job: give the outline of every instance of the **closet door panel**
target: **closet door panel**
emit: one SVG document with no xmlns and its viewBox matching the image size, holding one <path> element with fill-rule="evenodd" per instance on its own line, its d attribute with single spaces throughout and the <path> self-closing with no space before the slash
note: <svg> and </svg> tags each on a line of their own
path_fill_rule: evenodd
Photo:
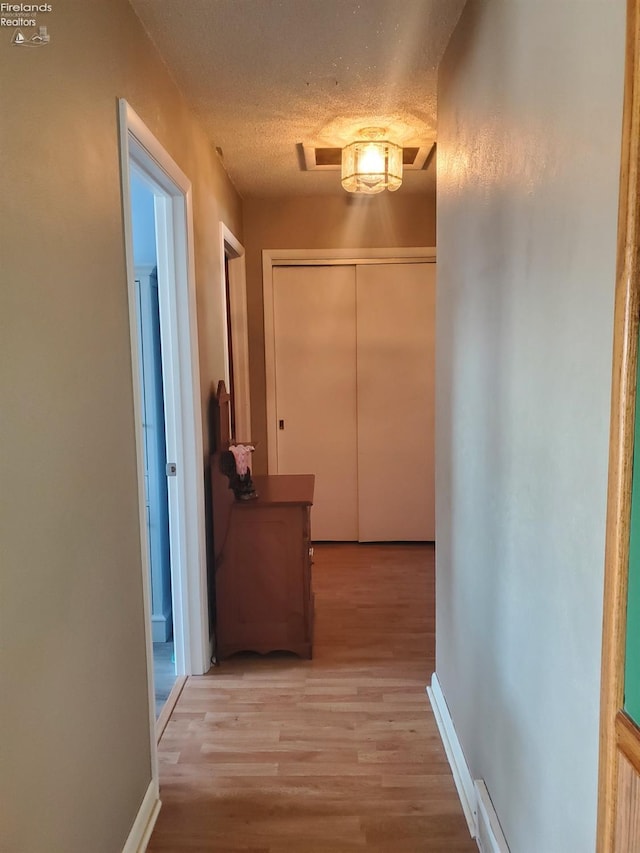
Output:
<svg viewBox="0 0 640 853">
<path fill-rule="evenodd" d="M 315 540 L 358 540 L 356 390 L 356 335 L 355 266 L 294 266 L 273 268 L 275 345 L 278 473 L 314 473 L 316 477 L 312 535 Z"/>
<path fill-rule="evenodd" d="M 410 541 L 435 540 L 434 419 L 435 307 L 435 263 L 406 263 L 357 266 L 357 377 L 359 536 L 360 541 L 406 540 Z"/>
</svg>

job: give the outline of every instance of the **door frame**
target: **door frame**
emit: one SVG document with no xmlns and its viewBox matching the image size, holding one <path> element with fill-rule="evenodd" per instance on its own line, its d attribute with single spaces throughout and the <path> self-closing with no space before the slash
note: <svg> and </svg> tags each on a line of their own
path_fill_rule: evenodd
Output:
<svg viewBox="0 0 640 853">
<path fill-rule="evenodd" d="M 230 362 L 227 342 L 229 333 L 232 341 L 232 349 L 234 384 L 234 397 L 233 402 L 237 435 L 231 437 L 241 441 L 250 441 L 251 435 L 250 379 L 249 370 L 248 312 L 247 307 L 245 248 L 226 224 L 221 221 L 219 227 L 220 257 L 221 309 L 225 333 L 224 352 L 224 378 L 227 389 L 231 390 L 230 377 Z M 225 264 L 225 256 L 228 263 L 229 287 L 229 307 L 227 303 Z M 227 307 L 229 308 L 230 330 L 227 323 Z"/>
<path fill-rule="evenodd" d="M 628 755 L 637 768 L 640 761 L 640 740 L 625 735 L 623 708 L 630 523 L 640 304 L 640 0 L 628 0 L 624 100 L 622 136 L 614 323 L 613 359 L 606 536 L 600 719 L 600 748 L 597 843 L 598 853 L 612 853 L 616 848 L 615 836 L 618 800 L 617 781 L 620 750 Z"/>
<path fill-rule="evenodd" d="M 265 361 L 268 473 L 277 473 L 277 438 L 275 341 L 273 268 L 279 266 L 314 266 L 436 262 L 436 247 L 410 247 L 406 248 L 307 249 L 266 249 L 262 251 L 263 294 L 265 347 Z"/>
<path fill-rule="evenodd" d="M 119 99 L 121 173 L 128 290 L 140 525 L 147 657 L 153 741 L 155 745 L 155 726 L 148 553 L 144 490 L 142 410 L 138 357 L 139 347 L 135 295 L 135 283 L 129 179 L 130 164 L 154 186 L 158 261 L 158 282 L 161 311 L 170 342 L 166 373 L 163 377 L 167 426 L 167 456 L 178 468 L 169 500 L 176 536 L 172 536 L 172 584 L 176 663 L 176 675 L 201 674 L 208 670 L 212 651 L 209 634 L 206 569 L 202 418 L 198 351 L 194 262 L 194 244 L 191 182 L 127 102 Z"/>
</svg>

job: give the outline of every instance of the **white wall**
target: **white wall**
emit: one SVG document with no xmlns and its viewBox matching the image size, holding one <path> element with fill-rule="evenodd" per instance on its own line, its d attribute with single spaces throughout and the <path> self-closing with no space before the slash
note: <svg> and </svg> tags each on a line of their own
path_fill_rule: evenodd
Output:
<svg viewBox="0 0 640 853">
<path fill-rule="evenodd" d="M 437 550 L 437 672 L 472 775 L 485 780 L 513 853 L 587 853 L 595 847 L 601 625 L 617 201 L 623 82 L 625 4 L 623 0 L 531 2 L 470 0 L 441 67 L 439 99 L 438 181 Z"/>
</svg>

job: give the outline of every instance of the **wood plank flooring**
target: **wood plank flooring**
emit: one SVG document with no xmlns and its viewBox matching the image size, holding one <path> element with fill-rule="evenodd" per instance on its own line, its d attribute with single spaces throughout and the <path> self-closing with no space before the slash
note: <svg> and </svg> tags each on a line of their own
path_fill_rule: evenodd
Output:
<svg viewBox="0 0 640 853">
<path fill-rule="evenodd" d="M 306 662 L 289 655 L 235 656 L 205 676 L 189 678 L 159 745 L 162 809 L 148 849 L 152 853 L 357 853 L 475 853 L 425 691 L 434 667 L 434 551 L 431 545 L 346 545 L 315 545 L 314 583 L 316 607 L 314 659 Z"/>
</svg>

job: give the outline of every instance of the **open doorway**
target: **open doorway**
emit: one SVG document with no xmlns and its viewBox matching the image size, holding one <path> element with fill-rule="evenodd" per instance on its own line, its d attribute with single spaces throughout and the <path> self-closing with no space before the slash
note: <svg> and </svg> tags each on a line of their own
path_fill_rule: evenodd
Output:
<svg viewBox="0 0 640 853">
<path fill-rule="evenodd" d="M 187 675 L 205 673 L 209 668 L 212 650 L 209 638 L 204 520 L 202 419 L 198 356 L 190 182 L 126 102 L 120 101 L 122 185 L 124 208 L 137 458 L 140 531 L 146 621 L 150 719 L 156 721 L 155 681 L 160 679 L 160 669 L 153 675 L 153 641 L 163 645 L 164 668 L 174 686 L 153 733 L 160 733 Z M 155 246 L 147 246 L 147 256 L 136 254 L 137 231 L 133 210 L 134 194 L 139 192 L 148 221 L 152 221 Z"/>
<path fill-rule="evenodd" d="M 151 626 L 153 649 L 155 716 L 159 717 L 176 681 L 173 618 L 168 489 L 167 485 L 166 418 L 164 398 L 162 329 L 161 325 L 158 286 L 158 257 L 156 233 L 154 188 L 133 165 L 130 172 L 131 211 L 139 349 L 138 362 L 140 372 L 142 403 L 142 424 L 144 448 L 144 471 L 150 590 L 151 594 Z"/>
</svg>

